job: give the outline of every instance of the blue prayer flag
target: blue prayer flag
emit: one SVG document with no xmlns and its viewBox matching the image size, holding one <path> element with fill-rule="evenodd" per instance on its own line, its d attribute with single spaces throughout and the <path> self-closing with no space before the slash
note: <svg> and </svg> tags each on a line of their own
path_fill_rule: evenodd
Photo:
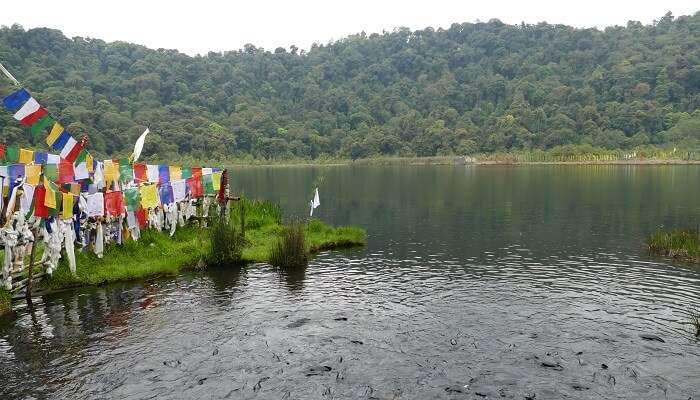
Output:
<svg viewBox="0 0 700 400">
<path fill-rule="evenodd" d="M 22 107 L 27 100 L 31 97 L 28 91 L 22 88 L 14 92 L 7 96 L 3 100 L 3 104 L 5 108 L 9 111 L 15 111 Z"/>
<path fill-rule="evenodd" d="M 160 200 L 162 204 L 170 204 L 174 202 L 174 196 L 172 187 L 170 183 L 163 183 L 158 187 Z"/>
<path fill-rule="evenodd" d="M 62 150 L 71 137 L 70 133 L 66 130 L 64 130 L 59 136 L 51 145 L 52 148 L 57 151 Z"/>
<path fill-rule="evenodd" d="M 44 152 L 34 152 L 34 162 L 37 164 L 47 164 L 48 158 L 48 154 Z"/>
<path fill-rule="evenodd" d="M 163 183 L 170 182 L 169 170 L 169 166 L 167 165 L 160 165 L 158 166 L 159 172 L 159 183 Z"/>
</svg>

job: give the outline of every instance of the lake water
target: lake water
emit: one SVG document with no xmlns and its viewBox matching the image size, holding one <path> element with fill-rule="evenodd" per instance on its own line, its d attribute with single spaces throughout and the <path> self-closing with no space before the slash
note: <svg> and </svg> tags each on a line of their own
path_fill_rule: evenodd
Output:
<svg viewBox="0 0 700 400">
<path fill-rule="evenodd" d="M 336 399 L 564 399 L 700 399 L 700 343 L 691 337 L 683 312 L 690 306 L 700 307 L 700 267 L 647 255 L 644 238 L 660 226 L 696 226 L 700 221 L 700 168 L 696 166 L 427 166 L 405 167 L 320 167 L 234 169 L 231 184 L 248 196 L 277 200 L 289 215 L 304 215 L 315 182 L 321 182 L 318 217 L 335 224 L 358 224 L 369 230 L 367 247 L 319 254 L 304 272 L 282 274 L 265 265 L 253 265 L 241 270 L 215 271 L 65 291 L 35 299 L 32 312 L 23 302 L 16 302 L 14 315 L 0 320 L 0 398 L 131 398 Z M 643 340 L 639 334 L 659 335 L 665 342 Z"/>
</svg>

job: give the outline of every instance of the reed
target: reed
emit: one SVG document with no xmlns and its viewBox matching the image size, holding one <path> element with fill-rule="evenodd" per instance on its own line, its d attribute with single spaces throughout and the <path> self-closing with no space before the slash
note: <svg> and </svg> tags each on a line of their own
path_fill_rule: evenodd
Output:
<svg viewBox="0 0 700 400">
<path fill-rule="evenodd" d="M 11 296 L 9 292 L 3 288 L 0 288 L 0 316 L 11 311 Z"/>
<path fill-rule="evenodd" d="M 694 336 L 700 338 L 700 310 L 696 308 L 689 308 L 686 313 L 687 313 L 687 317 L 692 330 L 694 331 Z"/>
<path fill-rule="evenodd" d="M 218 216 L 209 230 L 209 250 L 205 258 L 206 265 L 220 267 L 235 266 L 243 264 L 242 253 L 246 243 L 244 235 L 236 229 L 235 219 Z"/>
<path fill-rule="evenodd" d="M 675 229 L 668 231 L 659 229 L 648 238 L 648 246 L 651 253 L 677 258 L 698 260 L 700 256 L 700 238 L 697 230 L 691 229 Z"/>
<path fill-rule="evenodd" d="M 269 262 L 274 266 L 280 268 L 296 268 L 306 266 L 309 259 L 309 252 L 307 248 L 305 234 L 305 226 L 297 219 L 293 219 L 284 229 L 282 236 L 273 244 L 270 251 Z"/>
</svg>

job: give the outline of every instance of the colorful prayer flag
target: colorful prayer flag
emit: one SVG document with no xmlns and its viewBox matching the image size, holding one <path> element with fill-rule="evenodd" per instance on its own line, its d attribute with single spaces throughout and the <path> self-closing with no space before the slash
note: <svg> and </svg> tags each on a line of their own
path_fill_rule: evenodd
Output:
<svg viewBox="0 0 700 400">
<path fill-rule="evenodd" d="M 131 164 L 128 159 L 124 158 L 119 160 L 120 181 L 125 182 L 130 182 L 134 180 L 134 172 Z"/>
<path fill-rule="evenodd" d="M 34 216 L 40 218 L 48 218 L 48 209 L 45 204 L 46 190 L 44 187 L 40 186 L 35 188 L 34 195 Z"/>
<path fill-rule="evenodd" d="M 170 181 L 169 172 L 169 167 L 166 165 L 159 165 L 158 168 L 159 179 L 159 183 L 163 183 L 168 182 Z"/>
<path fill-rule="evenodd" d="M 158 207 L 159 203 L 157 188 L 155 185 L 144 185 L 140 187 L 141 206 L 145 209 Z"/>
<path fill-rule="evenodd" d="M 141 183 L 149 181 L 148 180 L 146 166 L 145 164 L 138 163 L 134 163 L 133 166 L 134 174 L 134 178 L 137 183 Z"/>
<path fill-rule="evenodd" d="M 58 165 L 56 164 L 46 164 L 44 167 L 44 176 L 48 179 L 53 182 L 56 182 L 58 179 Z"/>
<path fill-rule="evenodd" d="M 214 195 L 214 190 L 213 183 L 212 174 L 208 174 L 206 175 L 202 175 L 202 185 L 204 189 L 204 194 L 209 195 Z"/>
<path fill-rule="evenodd" d="M 214 191 L 219 191 L 219 190 L 221 186 L 222 173 L 220 172 L 216 172 L 212 174 L 212 178 L 213 186 Z"/>
<path fill-rule="evenodd" d="M 159 166 L 157 165 L 147 165 L 147 172 L 148 182 L 157 183 L 159 182 Z"/>
<path fill-rule="evenodd" d="M 39 179 L 41 174 L 42 166 L 40 165 L 26 165 L 25 168 L 26 178 L 26 182 L 31 185 L 36 186 L 39 184 Z"/>
<path fill-rule="evenodd" d="M 171 204 L 174 202 L 174 198 L 173 189 L 170 183 L 164 183 L 159 186 L 159 192 L 160 202 L 164 205 Z"/>
<path fill-rule="evenodd" d="M 63 219 L 71 219 L 73 214 L 73 210 L 74 196 L 72 193 L 62 193 L 62 213 L 61 215 Z"/>
<path fill-rule="evenodd" d="M 33 125 L 32 126 L 30 130 L 33 135 L 35 136 L 37 135 L 46 128 L 50 126 L 54 121 L 54 120 L 51 116 L 47 115 L 46 115 L 40 119 Z"/>
<path fill-rule="evenodd" d="M 22 164 L 29 164 L 33 162 L 33 151 L 28 149 L 21 148 L 20 150 L 19 148 L 19 153 L 18 162 Z"/>
<path fill-rule="evenodd" d="M 179 180 L 182 178 L 181 175 L 181 168 L 178 166 L 170 166 L 169 169 L 169 179 L 171 182 L 175 180 Z"/>
<path fill-rule="evenodd" d="M 105 194 L 105 210 L 107 215 L 118 216 L 123 214 L 124 208 L 124 204 L 123 195 L 121 191 L 113 191 Z"/>
<path fill-rule="evenodd" d="M 140 207 L 139 203 L 140 203 L 139 188 L 128 188 L 124 190 L 124 195 L 126 202 L 126 204 L 128 211 L 137 211 Z"/>
<path fill-rule="evenodd" d="M 19 148 L 16 146 L 9 146 L 6 148 L 5 157 L 5 162 L 9 164 L 15 163 L 18 162 L 19 158 Z"/>
<path fill-rule="evenodd" d="M 182 167 L 181 172 L 181 178 L 183 179 L 187 179 L 192 177 L 192 168 L 188 167 Z"/>
<path fill-rule="evenodd" d="M 6 96 L 3 100 L 3 104 L 6 109 L 11 112 L 17 111 L 19 109 L 32 97 L 26 89 L 22 88 Z"/>
<path fill-rule="evenodd" d="M 187 185 L 189 189 L 191 197 L 193 198 L 202 197 L 203 195 L 203 191 L 201 179 L 202 178 L 194 176 L 188 179 L 187 180 Z"/>
<path fill-rule="evenodd" d="M 34 163 L 37 164 L 46 164 L 48 159 L 48 154 L 44 152 L 34 152 Z"/>
<path fill-rule="evenodd" d="M 74 168 L 72 163 L 67 161 L 61 161 L 58 166 L 58 183 L 68 183 L 74 181 Z"/>
</svg>

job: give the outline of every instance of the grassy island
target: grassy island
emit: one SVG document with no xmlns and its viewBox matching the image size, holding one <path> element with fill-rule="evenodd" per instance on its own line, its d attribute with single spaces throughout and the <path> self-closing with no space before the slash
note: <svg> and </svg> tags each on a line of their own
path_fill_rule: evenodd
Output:
<svg viewBox="0 0 700 400">
<path fill-rule="evenodd" d="M 178 229 L 173 237 L 169 237 L 167 233 L 146 229 L 138 241 L 128 240 L 121 246 L 111 245 L 105 246 L 103 258 L 98 258 L 92 251 L 76 252 L 77 274 L 72 277 L 64 257 L 51 278 L 43 280 L 41 289 L 56 289 L 97 284 L 155 276 L 174 275 L 184 269 L 196 266 L 200 260 L 205 259 L 210 249 L 208 229 L 190 225 Z M 242 262 L 268 262 L 271 248 L 284 232 L 280 208 L 271 202 L 243 200 L 246 244 L 242 250 Z M 304 225 L 307 246 L 310 253 L 339 248 L 365 245 L 366 241 L 366 233 L 362 228 L 349 226 L 345 227 L 333 227 L 313 218 Z M 231 223 L 241 228 L 241 203 L 233 204 L 229 217 Z M 9 309 L 10 295 L 0 288 L 0 314 Z"/>
<path fill-rule="evenodd" d="M 681 259 L 696 261 L 700 261 L 700 237 L 697 230 L 691 229 L 674 229 L 669 231 L 659 230 L 652 234 L 648 240 L 648 246 L 651 253 Z"/>
</svg>

